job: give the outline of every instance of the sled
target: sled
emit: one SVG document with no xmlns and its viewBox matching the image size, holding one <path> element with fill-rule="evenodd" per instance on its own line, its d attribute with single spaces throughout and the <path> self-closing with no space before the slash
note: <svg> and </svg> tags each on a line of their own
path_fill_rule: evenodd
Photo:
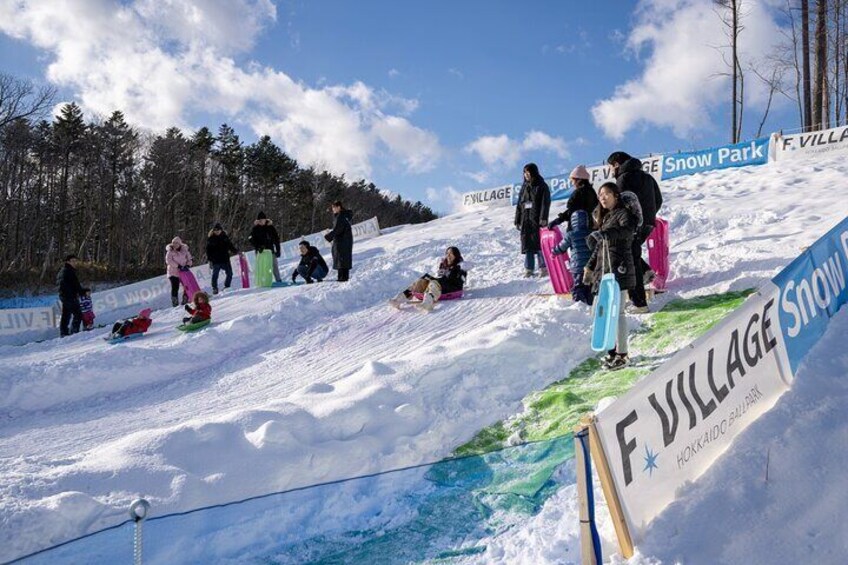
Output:
<svg viewBox="0 0 848 565">
<path fill-rule="evenodd" d="M 196 331 L 211 324 L 211 319 L 203 320 L 195 323 L 183 324 L 176 327 L 177 330 L 185 332 L 191 332 Z"/>
<path fill-rule="evenodd" d="M 242 287 L 244 289 L 250 288 L 249 273 L 249 267 L 247 259 L 243 253 L 238 254 L 240 270 Z"/>
<path fill-rule="evenodd" d="M 454 300 L 462 298 L 464 291 L 462 290 L 453 292 L 441 294 L 439 299 L 437 302 L 452 300 Z M 424 293 L 412 292 L 413 297 L 420 301 L 422 301 L 424 297 Z"/>
<path fill-rule="evenodd" d="M 546 264 L 553 289 L 556 294 L 566 294 L 570 293 L 573 286 L 573 278 L 568 268 L 568 254 L 554 255 L 553 250 L 563 239 L 560 230 L 555 227 L 554 229 L 540 228 L 540 240 L 541 250 Z"/>
<path fill-rule="evenodd" d="M 104 338 L 106 342 L 113 345 L 116 344 L 123 343 L 130 340 L 144 336 L 146 332 L 138 333 L 130 334 L 126 336 L 110 337 L 108 336 Z"/>
<path fill-rule="evenodd" d="M 271 287 L 274 281 L 273 274 L 273 253 L 269 250 L 265 250 L 256 254 L 255 266 L 256 266 L 255 272 L 256 284 L 257 287 Z"/>
<path fill-rule="evenodd" d="M 272 287 L 277 288 L 282 288 L 294 286 L 298 286 L 307 283 L 300 281 L 283 280 L 285 281 L 273 282 L 271 285 Z"/>
<path fill-rule="evenodd" d="M 599 287 L 599 291 L 593 306 L 593 323 L 591 341 L 591 346 L 594 351 L 607 351 L 615 347 L 620 306 L 621 294 L 619 285 L 613 273 L 606 273 L 602 278 Z"/>
<path fill-rule="evenodd" d="M 656 216 L 655 222 L 655 226 L 651 233 L 646 240 L 648 252 L 648 262 L 651 268 L 655 273 L 655 277 L 652 283 L 653 288 L 659 291 L 664 291 L 666 287 L 666 283 L 669 272 L 669 226 L 667 221 Z"/>
<path fill-rule="evenodd" d="M 179 269 L 179 279 L 183 286 L 185 293 L 188 297 L 189 302 L 193 301 L 194 295 L 201 290 L 194 275 L 189 268 Z"/>
</svg>

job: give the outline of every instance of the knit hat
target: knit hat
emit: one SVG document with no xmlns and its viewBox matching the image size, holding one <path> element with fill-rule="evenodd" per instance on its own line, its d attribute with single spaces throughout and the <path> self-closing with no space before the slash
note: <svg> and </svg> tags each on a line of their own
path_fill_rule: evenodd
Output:
<svg viewBox="0 0 848 565">
<path fill-rule="evenodd" d="M 267 219 L 267 218 L 266 214 L 262 211 L 260 211 L 257 216 L 257 220 L 263 220 Z"/>
<path fill-rule="evenodd" d="M 148 308 L 141 310 L 139 314 L 142 318 L 149 318 L 152 312 L 152 309 Z"/>
<path fill-rule="evenodd" d="M 584 165 L 579 165 L 574 168 L 570 174 L 569 178 L 578 179 L 583 179 L 588 180 L 590 179 L 590 175 L 588 171 Z"/>
</svg>

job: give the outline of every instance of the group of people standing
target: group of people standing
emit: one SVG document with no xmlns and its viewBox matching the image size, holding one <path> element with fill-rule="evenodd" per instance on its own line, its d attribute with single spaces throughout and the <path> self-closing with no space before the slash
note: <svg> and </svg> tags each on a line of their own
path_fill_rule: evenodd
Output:
<svg viewBox="0 0 848 565">
<path fill-rule="evenodd" d="M 648 309 L 645 286 L 650 284 L 654 273 L 642 258 L 642 246 L 654 228 L 657 212 L 662 204 L 662 196 L 657 181 L 643 170 L 641 161 L 619 150 L 608 157 L 607 163 L 611 168 L 616 182 L 605 182 L 595 193 L 588 170 L 581 164 L 569 174 L 574 190 L 567 202 L 566 210 L 549 223 L 550 189 L 534 163 L 524 166 L 524 180 L 515 210 L 515 225 L 521 234 L 521 250 L 524 256 L 524 277 L 534 277 L 536 258 L 540 266 L 539 277 L 548 275 L 541 252 L 540 229 L 565 224 L 562 242 L 552 251 L 556 255 L 570 252 L 569 269 L 574 280 L 572 295 L 574 299 L 591 305 L 598 291 L 601 278 L 605 273 L 613 273 L 622 293 L 616 348 L 608 352 L 605 365 L 616 370 L 629 363 L 626 324 L 624 315 L 625 294 L 629 295 L 631 306 L 626 310 L 631 313 L 647 313 Z"/>
</svg>

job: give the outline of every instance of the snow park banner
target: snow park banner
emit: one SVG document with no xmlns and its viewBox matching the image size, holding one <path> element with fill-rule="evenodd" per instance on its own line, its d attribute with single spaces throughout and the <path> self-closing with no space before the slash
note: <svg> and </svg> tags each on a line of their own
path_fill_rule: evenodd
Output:
<svg viewBox="0 0 848 565">
<path fill-rule="evenodd" d="M 848 217 L 807 249 L 788 266 L 771 280 L 779 291 L 779 317 L 791 369 L 795 372 L 804 356 L 826 331 L 829 320 L 848 299 Z"/>
<path fill-rule="evenodd" d="M 735 167 L 766 164 L 768 160 L 769 137 L 765 137 L 750 141 L 692 152 L 664 155 L 662 166 L 662 179 L 665 180 L 687 175 L 713 170 Z"/>
<path fill-rule="evenodd" d="M 848 125 L 826 130 L 784 135 L 780 133 L 773 134 L 772 139 L 774 160 L 780 161 L 805 158 L 809 156 L 824 154 L 835 151 L 848 150 Z"/>
<path fill-rule="evenodd" d="M 472 208 L 480 206 L 504 206 L 512 204 L 514 185 L 509 184 L 498 187 L 462 193 L 462 203 L 465 208 Z"/>
<path fill-rule="evenodd" d="M 679 489 L 705 472 L 727 448 L 735 437 L 760 415 L 772 407 L 789 385 L 782 376 L 782 336 L 778 323 L 778 295 L 774 290 L 767 294 L 757 293 L 710 331 L 679 352 L 650 376 L 640 381 L 626 394 L 597 414 L 596 426 L 631 535 L 638 540 L 652 519 L 674 500 Z"/>
</svg>

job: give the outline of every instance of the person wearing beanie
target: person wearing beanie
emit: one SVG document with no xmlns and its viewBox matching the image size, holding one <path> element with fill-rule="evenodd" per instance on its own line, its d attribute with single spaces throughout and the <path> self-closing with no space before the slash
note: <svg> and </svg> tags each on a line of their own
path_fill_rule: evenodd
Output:
<svg viewBox="0 0 848 565">
<path fill-rule="evenodd" d="M 524 181 L 522 185 L 516 207 L 514 225 L 521 235 L 521 251 L 524 255 L 524 276 L 528 278 L 534 276 L 537 256 L 540 268 L 539 274 L 541 278 L 547 276 L 547 271 L 541 251 L 540 227 L 547 227 L 551 198 L 550 189 L 534 163 L 527 163 L 523 169 Z"/>
<path fill-rule="evenodd" d="M 220 223 L 216 223 L 210 231 L 207 238 L 206 249 L 206 254 L 212 273 L 212 288 L 213 294 L 218 294 L 218 280 L 221 269 L 225 274 L 224 288 L 229 289 L 232 282 L 233 274 L 230 258 L 230 254 L 237 254 L 238 250 L 233 244 Z"/>
<path fill-rule="evenodd" d="M 589 305 L 593 304 L 593 299 L 590 286 L 583 282 L 583 271 L 591 254 L 586 239 L 591 230 L 592 222 L 591 217 L 599 202 L 594 189 L 589 181 L 590 176 L 585 166 L 580 165 L 571 172 L 570 179 L 574 189 L 567 202 L 566 210 L 557 216 L 550 224 L 551 228 L 566 223 L 566 228 L 563 232 L 563 238 L 559 245 L 553 249 L 553 255 L 560 255 L 569 252 L 569 270 L 574 281 L 572 296 L 575 301 L 583 302 Z"/>
<path fill-rule="evenodd" d="M 178 236 L 173 238 L 171 243 L 166 246 L 165 263 L 166 261 L 166 273 L 171 285 L 171 294 L 172 306 L 176 307 L 179 303 L 178 294 L 180 283 L 179 270 L 191 267 L 193 260 L 188 247 Z M 184 304 L 189 300 L 184 288 L 182 303 Z"/>
<path fill-rule="evenodd" d="M 264 212 L 260 211 L 258 214 L 250 233 L 248 240 L 253 247 L 257 256 L 265 250 L 271 250 L 273 257 L 273 274 L 276 282 L 281 282 L 278 260 L 281 254 L 280 240 L 279 235 L 271 220 L 269 220 Z"/>
<path fill-rule="evenodd" d="M 301 257 L 299 264 L 293 271 L 291 276 L 292 282 L 295 282 L 298 276 L 303 277 L 306 283 L 310 284 L 315 281 L 320 282 L 327 276 L 329 269 L 325 261 L 317 247 L 311 245 L 308 240 L 302 240 L 298 246 Z"/>
<path fill-rule="evenodd" d="M 643 221 L 642 225 L 638 227 L 632 242 L 632 254 L 634 259 L 636 282 L 632 290 L 629 294 L 632 305 L 631 312 L 636 313 L 644 313 L 648 311 L 647 300 L 645 289 L 645 279 L 650 279 L 653 272 L 648 265 L 642 258 L 642 245 L 653 230 L 657 213 L 661 206 L 663 201 L 659 186 L 653 176 L 644 172 L 641 161 L 622 151 L 615 151 L 608 157 L 607 162 L 612 168 L 616 180 L 616 184 L 621 192 L 632 192 L 638 198 L 642 213 Z"/>
<path fill-rule="evenodd" d="M 64 337 L 79 332 L 82 321 L 82 313 L 80 303 L 80 298 L 84 292 L 77 275 L 76 267 L 78 260 L 76 255 L 70 254 L 65 257 L 64 265 L 58 273 L 56 279 L 61 306 L 60 331 L 60 336 Z"/>
</svg>

